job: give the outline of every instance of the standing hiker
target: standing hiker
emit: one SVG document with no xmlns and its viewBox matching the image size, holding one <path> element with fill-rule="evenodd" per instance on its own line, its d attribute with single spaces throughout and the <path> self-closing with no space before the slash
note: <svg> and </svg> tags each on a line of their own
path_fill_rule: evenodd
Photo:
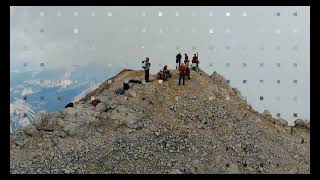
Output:
<svg viewBox="0 0 320 180">
<path fill-rule="evenodd" d="M 199 62 L 198 57 L 195 53 L 192 59 L 192 66 L 194 70 L 197 68 L 198 68 L 198 64 Z"/>
<path fill-rule="evenodd" d="M 181 82 L 181 78 L 183 80 L 183 84 L 184 86 L 186 71 L 186 66 L 183 62 L 179 68 L 179 73 L 180 71 L 179 76 L 179 86 Z"/>
<path fill-rule="evenodd" d="M 181 53 L 180 53 L 176 55 L 176 70 L 179 66 L 180 67 L 182 57 Z"/>
<path fill-rule="evenodd" d="M 142 68 L 144 68 L 145 74 L 145 80 L 146 82 L 150 82 L 149 79 L 149 69 L 151 65 L 150 61 L 149 63 L 149 58 L 147 57 L 146 56 L 146 60 L 142 61 L 143 65 Z"/>
<path fill-rule="evenodd" d="M 185 58 L 184 63 L 187 64 L 185 63 L 189 62 L 188 56 L 185 52 L 184 56 L 185 54 Z"/>
<path fill-rule="evenodd" d="M 187 76 L 190 81 L 190 73 L 189 62 L 188 60 L 185 64 L 185 76 Z"/>
</svg>

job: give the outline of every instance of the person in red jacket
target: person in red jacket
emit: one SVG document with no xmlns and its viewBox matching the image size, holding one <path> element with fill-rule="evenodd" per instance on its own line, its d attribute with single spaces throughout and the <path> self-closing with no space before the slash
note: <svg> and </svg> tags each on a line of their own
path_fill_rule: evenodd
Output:
<svg viewBox="0 0 320 180">
<path fill-rule="evenodd" d="M 185 64 L 185 76 L 187 76 L 190 81 L 190 73 L 189 62 L 188 60 Z"/>
<path fill-rule="evenodd" d="M 185 64 L 183 62 L 179 68 L 179 73 L 180 71 L 179 78 L 179 86 L 181 82 L 182 79 L 183 81 L 183 85 L 184 85 L 186 73 L 187 69 Z"/>
<path fill-rule="evenodd" d="M 196 68 L 198 68 L 198 64 L 199 62 L 198 57 L 195 53 L 192 59 L 192 64 L 196 64 Z M 193 68 L 194 69 L 195 69 L 194 65 Z"/>
</svg>

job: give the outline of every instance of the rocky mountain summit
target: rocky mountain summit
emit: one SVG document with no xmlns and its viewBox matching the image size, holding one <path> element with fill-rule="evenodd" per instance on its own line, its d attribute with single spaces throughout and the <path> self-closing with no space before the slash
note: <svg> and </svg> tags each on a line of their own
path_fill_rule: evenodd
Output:
<svg viewBox="0 0 320 180">
<path fill-rule="evenodd" d="M 260 113 L 254 110 L 246 101 L 236 89 L 229 86 L 221 75 L 214 73 L 210 76 L 202 71 L 191 71 L 191 80 L 186 80 L 185 85 L 177 85 L 178 74 L 177 70 L 171 70 L 173 77 L 167 81 L 159 82 L 154 74 L 150 77 L 151 83 L 129 83 L 129 89 L 122 94 L 116 94 L 115 90 L 123 85 L 124 80 L 142 80 L 145 72 L 126 69 L 114 77 L 103 83 L 96 89 L 90 92 L 71 107 L 52 113 L 40 113 L 33 124 L 10 135 L 10 173 L 17 173 L 157 173 L 189 174 L 194 173 L 239 173 L 243 174 L 254 173 L 310 173 L 310 126 L 309 121 L 297 119 L 294 126 L 288 126 L 286 120 L 279 118 L 275 118 L 267 111 Z M 100 99 L 99 103 L 93 107 L 91 103 L 92 99 Z"/>
</svg>

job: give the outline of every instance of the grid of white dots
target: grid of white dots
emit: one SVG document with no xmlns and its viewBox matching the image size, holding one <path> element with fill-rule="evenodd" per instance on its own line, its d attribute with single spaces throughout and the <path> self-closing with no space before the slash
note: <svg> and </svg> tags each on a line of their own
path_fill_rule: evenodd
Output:
<svg viewBox="0 0 320 180">
<path fill-rule="evenodd" d="M 78 28 L 74 28 L 73 30 L 74 34 L 78 34 L 79 33 L 79 29 Z M 293 50 L 298 50 L 298 45 L 291 46 Z M 276 29 L 274 34 L 279 34 L 281 33 L 280 29 Z M 216 32 L 212 29 L 209 29 L 209 34 L 213 34 Z M 297 33 L 299 31 L 295 28 L 291 30 L 293 33 Z M 39 16 L 45 16 L 45 12 L 41 11 Z M 163 12 L 159 10 L 158 15 L 159 16 L 163 16 Z M 79 16 L 79 14 L 77 11 L 72 13 L 75 16 Z M 226 33 L 230 33 L 231 31 L 228 27 L 225 31 Z M 298 64 L 296 63 L 292 63 L 293 67 L 297 68 Z M 112 16 L 112 12 L 107 12 L 107 16 Z M 191 16 L 197 16 L 196 12 L 192 12 Z M 231 16 L 231 12 L 226 12 L 226 16 Z M 242 12 L 242 16 L 247 16 L 247 12 Z M 56 15 L 61 17 L 61 13 L 59 10 Z M 146 16 L 146 12 L 142 12 L 141 16 Z M 179 12 L 175 12 L 175 16 L 180 16 Z M 142 28 L 141 32 L 146 32 L 146 28 Z M 280 50 L 280 46 L 276 46 L 275 50 Z M 246 63 L 242 63 L 242 67 L 246 67 L 247 65 Z M 191 31 L 194 32 L 197 30 L 195 28 L 191 28 Z M 292 80 L 292 81 L 296 85 L 298 80 Z M 91 16 L 95 16 L 95 12 L 91 12 Z M 209 16 L 213 16 L 213 12 L 209 12 Z M 176 32 L 180 32 L 180 28 L 176 28 Z M 164 33 L 163 29 L 160 29 L 160 34 Z M 213 46 L 209 46 L 209 50 L 213 50 Z M 226 49 L 229 50 L 231 46 L 225 46 Z M 226 67 L 230 67 L 230 63 L 226 63 Z M 280 63 L 276 63 L 276 67 L 280 67 Z M 243 84 L 247 83 L 247 80 L 242 80 Z M 293 100 L 297 102 L 297 97 L 294 97 Z M 43 27 L 40 31 L 42 34 L 44 31 Z M 293 16 L 297 16 L 297 15 L 296 11 L 295 13 L 294 11 Z M 211 67 L 214 65 L 210 62 L 209 67 Z M 260 63 L 260 67 L 263 67 L 263 63 Z M 279 84 L 280 84 L 280 80 L 275 81 Z M 265 82 L 262 80 L 260 80 L 260 84 L 261 83 Z M 260 50 L 264 50 L 263 46 L 262 48 L 261 46 Z M 139 47 L 141 47 L 143 50 L 144 46 L 143 45 Z M 192 47 L 193 51 L 197 48 Z M 113 65 L 108 64 L 109 68 Z M 280 16 L 280 14 L 278 11 L 277 15 Z M 246 48 L 242 48 L 242 50 L 246 50 Z M 177 47 L 177 51 L 179 49 L 178 45 Z M 160 45 L 161 48 L 164 45 Z M 295 116 L 297 116 L 297 113 L 295 113 Z M 261 95 L 262 99 L 264 98 Z M 230 82 L 230 80 L 227 81 Z M 280 96 L 279 99 L 280 101 Z"/>
</svg>

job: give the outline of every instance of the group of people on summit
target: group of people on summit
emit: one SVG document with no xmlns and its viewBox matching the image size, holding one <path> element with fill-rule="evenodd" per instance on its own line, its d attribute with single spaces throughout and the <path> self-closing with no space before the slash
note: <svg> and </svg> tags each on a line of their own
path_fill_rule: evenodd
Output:
<svg viewBox="0 0 320 180">
<path fill-rule="evenodd" d="M 186 52 L 184 55 L 184 61 L 182 62 L 181 63 L 182 57 L 181 53 L 180 53 L 176 55 L 176 68 L 179 72 L 179 82 L 178 84 L 180 85 L 182 80 L 182 84 L 184 85 L 185 79 L 187 76 L 190 81 L 190 79 L 189 58 Z M 150 82 L 149 77 L 149 69 L 150 71 L 151 64 L 148 57 L 143 61 L 142 62 L 142 68 L 144 68 L 145 74 L 145 80 L 146 82 Z M 172 75 L 171 75 L 167 65 L 165 65 L 162 70 L 158 73 L 160 79 L 165 81 L 172 77 Z M 198 69 L 198 67 L 199 61 L 197 53 L 196 55 L 195 53 L 192 59 L 192 69 L 194 70 Z"/>
</svg>

